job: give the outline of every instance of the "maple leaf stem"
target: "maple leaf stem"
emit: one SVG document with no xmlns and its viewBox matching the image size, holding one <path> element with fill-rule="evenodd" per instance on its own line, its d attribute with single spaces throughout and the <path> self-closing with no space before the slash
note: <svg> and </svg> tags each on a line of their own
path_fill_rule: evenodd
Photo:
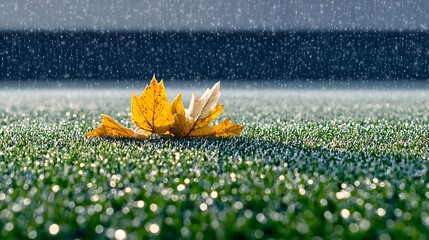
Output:
<svg viewBox="0 0 429 240">
<path fill-rule="evenodd" d="M 155 126 L 153 127 L 153 131 L 156 132 L 157 128 L 156 130 L 155 123 L 156 105 L 156 98 L 154 97 L 153 100 L 152 117 L 152 121 L 151 125 Z M 156 96 L 156 92 L 154 89 L 154 95 L 155 97 Z"/>
</svg>

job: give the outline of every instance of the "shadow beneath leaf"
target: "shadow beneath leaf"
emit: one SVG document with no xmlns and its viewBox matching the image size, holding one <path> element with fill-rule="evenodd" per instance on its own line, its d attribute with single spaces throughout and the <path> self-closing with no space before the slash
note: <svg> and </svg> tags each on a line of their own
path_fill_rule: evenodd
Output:
<svg viewBox="0 0 429 240">
<path fill-rule="evenodd" d="M 370 179 L 377 178 L 381 180 L 395 180 L 400 179 L 412 182 L 419 181 L 424 182 L 429 179 L 427 172 L 429 168 L 429 163 L 420 157 L 405 155 L 401 153 L 363 150 L 335 150 L 319 147 L 313 147 L 298 143 L 292 142 L 269 141 L 264 139 L 241 136 L 229 138 L 194 138 L 188 139 L 159 137 L 150 140 L 114 139 L 107 140 L 120 145 L 136 144 L 145 148 L 162 150 L 171 155 L 184 153 L 193 154 L 193 160 L 197 163 L 203 161 L 214 164 L 209 168 L 220 173 L 229 171 L 233 168 L 239 170 L 255 168 L 255 169 L 266 168 L 283 173 L 286 172 L 304 174 L 308 176 L 324 176 L 342 181 L 352 182 L 356 179 L 364 177 Z"/>
</svg>

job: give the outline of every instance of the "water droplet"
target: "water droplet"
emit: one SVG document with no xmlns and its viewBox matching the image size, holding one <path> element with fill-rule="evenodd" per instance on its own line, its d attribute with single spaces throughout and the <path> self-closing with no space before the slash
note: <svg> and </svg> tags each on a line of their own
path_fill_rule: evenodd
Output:
<svg viewBox="0 0 429 240">
<path fill-rule="evenodd" d="M 95 227 L 95 231 L 97 234 L 101 234 L 103 232 L 104 228 L 102 225 L 98 225 Z"/>
<path fill-rule="evenodd" d="M 54 185 L 53 187 L 52 185 L 52 191 L 56 193 L 57 192 L 61 189 L 60 188 L 58 185 Z"/>
<path fill-rule="evenodd" d="M 150 224 L 149 229 L 149 230 L 152 234 L 156 234 L 158 233 L 160 229 L 158 225 L 156 224 Z"/>
<path fill-rule="evenodd" d="M 210 195 L 212 198 L 217 198 L 218 197 L 218 193 L 216 191 L 212 191 Z"/>
<path fill-rule="evenodd" d="M 52 235 L 57 235 L 59 233 L 60 229 L 59 225 L 55 224 L 51 224 L 49 228 L 49 233 Z"/>
<path fill-rule="evenodd" d="M 206 211 L 208 207 L 209 206 L 205 203 L 200 204 L 200 207 L 201 211 Z"/>
<path fill-rule="evenodd" d="M 377 215 L 381 217 L 384 217 L 386 214 L 386 210 L 382 208 L 378 208 L 376 211 Z"/>
<path fill-rule="evenodd" d="M 341 214 L 342 217 L 346 219 L 350 216 L 350 211 L 347 209 L 342 209 L 340 214 Z"/>
<path fill-rule="evenodd" d="M 178 192 L 179 191 L 183 191 L 185 189 L 185 185 L 181 184 L 180 183 L 177 187 Z"/>
<path fill-rule="evenodd" d="M 4 227 L 5 230 L 8 231 L 12 231 L 14 228 L 14 224 L 9 222 L 10 223 L 7 223 Z"/>
<path fill-rule="evenodd" d="M 150 210 L 153 212 L 157 211 L 158 207 L 157 205 L 153 203 L 153 204 L 150 205 Z"/>
<path fill-rule="evenodd" d="M 264 214 L 260 213 L 259 212 L 256 216 L 256 220 L 261 223 L 266 223 L 266 218 Z"/>
<path fill-rule="evenodd" d="M 124 230 L 120 229 L 119 229 L 117 231 L 116 229 L 114 236 L 116 237 L 114 238 L 118 240 L 122 240 L 126 239 L 126 232 Z"/>
<path fill-rule="evenodd" d="M 145 205 L 143 200 L 138 200 L 140 201 L 135 201 L 133 205 L 135 206 L 133 207 L 141 208 L 145 207 L 143 206 Z"/>
</svg>

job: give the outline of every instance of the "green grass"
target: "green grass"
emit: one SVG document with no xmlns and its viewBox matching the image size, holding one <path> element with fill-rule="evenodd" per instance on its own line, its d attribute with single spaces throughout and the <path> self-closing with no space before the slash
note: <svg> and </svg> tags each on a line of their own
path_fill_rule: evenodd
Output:
<svg viewBox="0 0 429 240">
<path fill-rule="evenodd" d="M 78 90 L 0 91 L 0 239 L 50 238 L 69 239 L 99 239 L 120 237 L 125 232 L 128 239 L 162 238 L 167 239 L 259 239 L 429 239 L 429 91 L 333 90 L 252 90 L 243 91 L 223 90 L 220 103 L 225 104 L 225 111 L 219 120 L 227 116 L 246 127 L 241 136 L 229 139 L 174 139 L 156 138 L 146 141 L 84 138 L 84 134 L 98 125 L 100 113 L 108 114 L 130 128 L 130 90 Z M 55 236 L 49 232 L 54 230 L 58 224 L 59 231 Z M 177 90 L 168 92 L 169 97 L 173 98 Z M 185 91 L 185 102 L 189 100 L 189 91 Z"/>
</svg>

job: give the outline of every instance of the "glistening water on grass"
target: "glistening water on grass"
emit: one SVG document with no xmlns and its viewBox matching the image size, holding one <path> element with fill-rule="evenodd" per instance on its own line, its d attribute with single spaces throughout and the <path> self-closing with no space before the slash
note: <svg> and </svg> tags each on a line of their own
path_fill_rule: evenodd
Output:
<svg viewBox="0 0 429 240">
<path fill-rule="evenodd" d="M 147 140 L 87 139 L 83 135 L 98 125 L 101 119 L 98 114 L 103 113 L 113 116 L 125 126 L 131 127 L 130 112 L 130 90 L 106 89 L 76 90 L 0 90 L 0 239 L 48 238 L 55 237 L 62 239 L 136 239 L 159 238 L 209 239 L 266 238 L 332 239 L 339 238 L 364 239 L 424 239 L 429 237 L 429 140 L 429 91 L 423 90 L 298 90 L 223 88 L 220 103 L 226 105 L 224 115 L 245 126 L 242 136 L 226 139 L 166 139 L 161 137 Z M 171 101 L 179 90 L 187 97 L 189 89 L 166 89 Z M 201 95 L 203 89 L 194 90 Z"/>
</svg>

